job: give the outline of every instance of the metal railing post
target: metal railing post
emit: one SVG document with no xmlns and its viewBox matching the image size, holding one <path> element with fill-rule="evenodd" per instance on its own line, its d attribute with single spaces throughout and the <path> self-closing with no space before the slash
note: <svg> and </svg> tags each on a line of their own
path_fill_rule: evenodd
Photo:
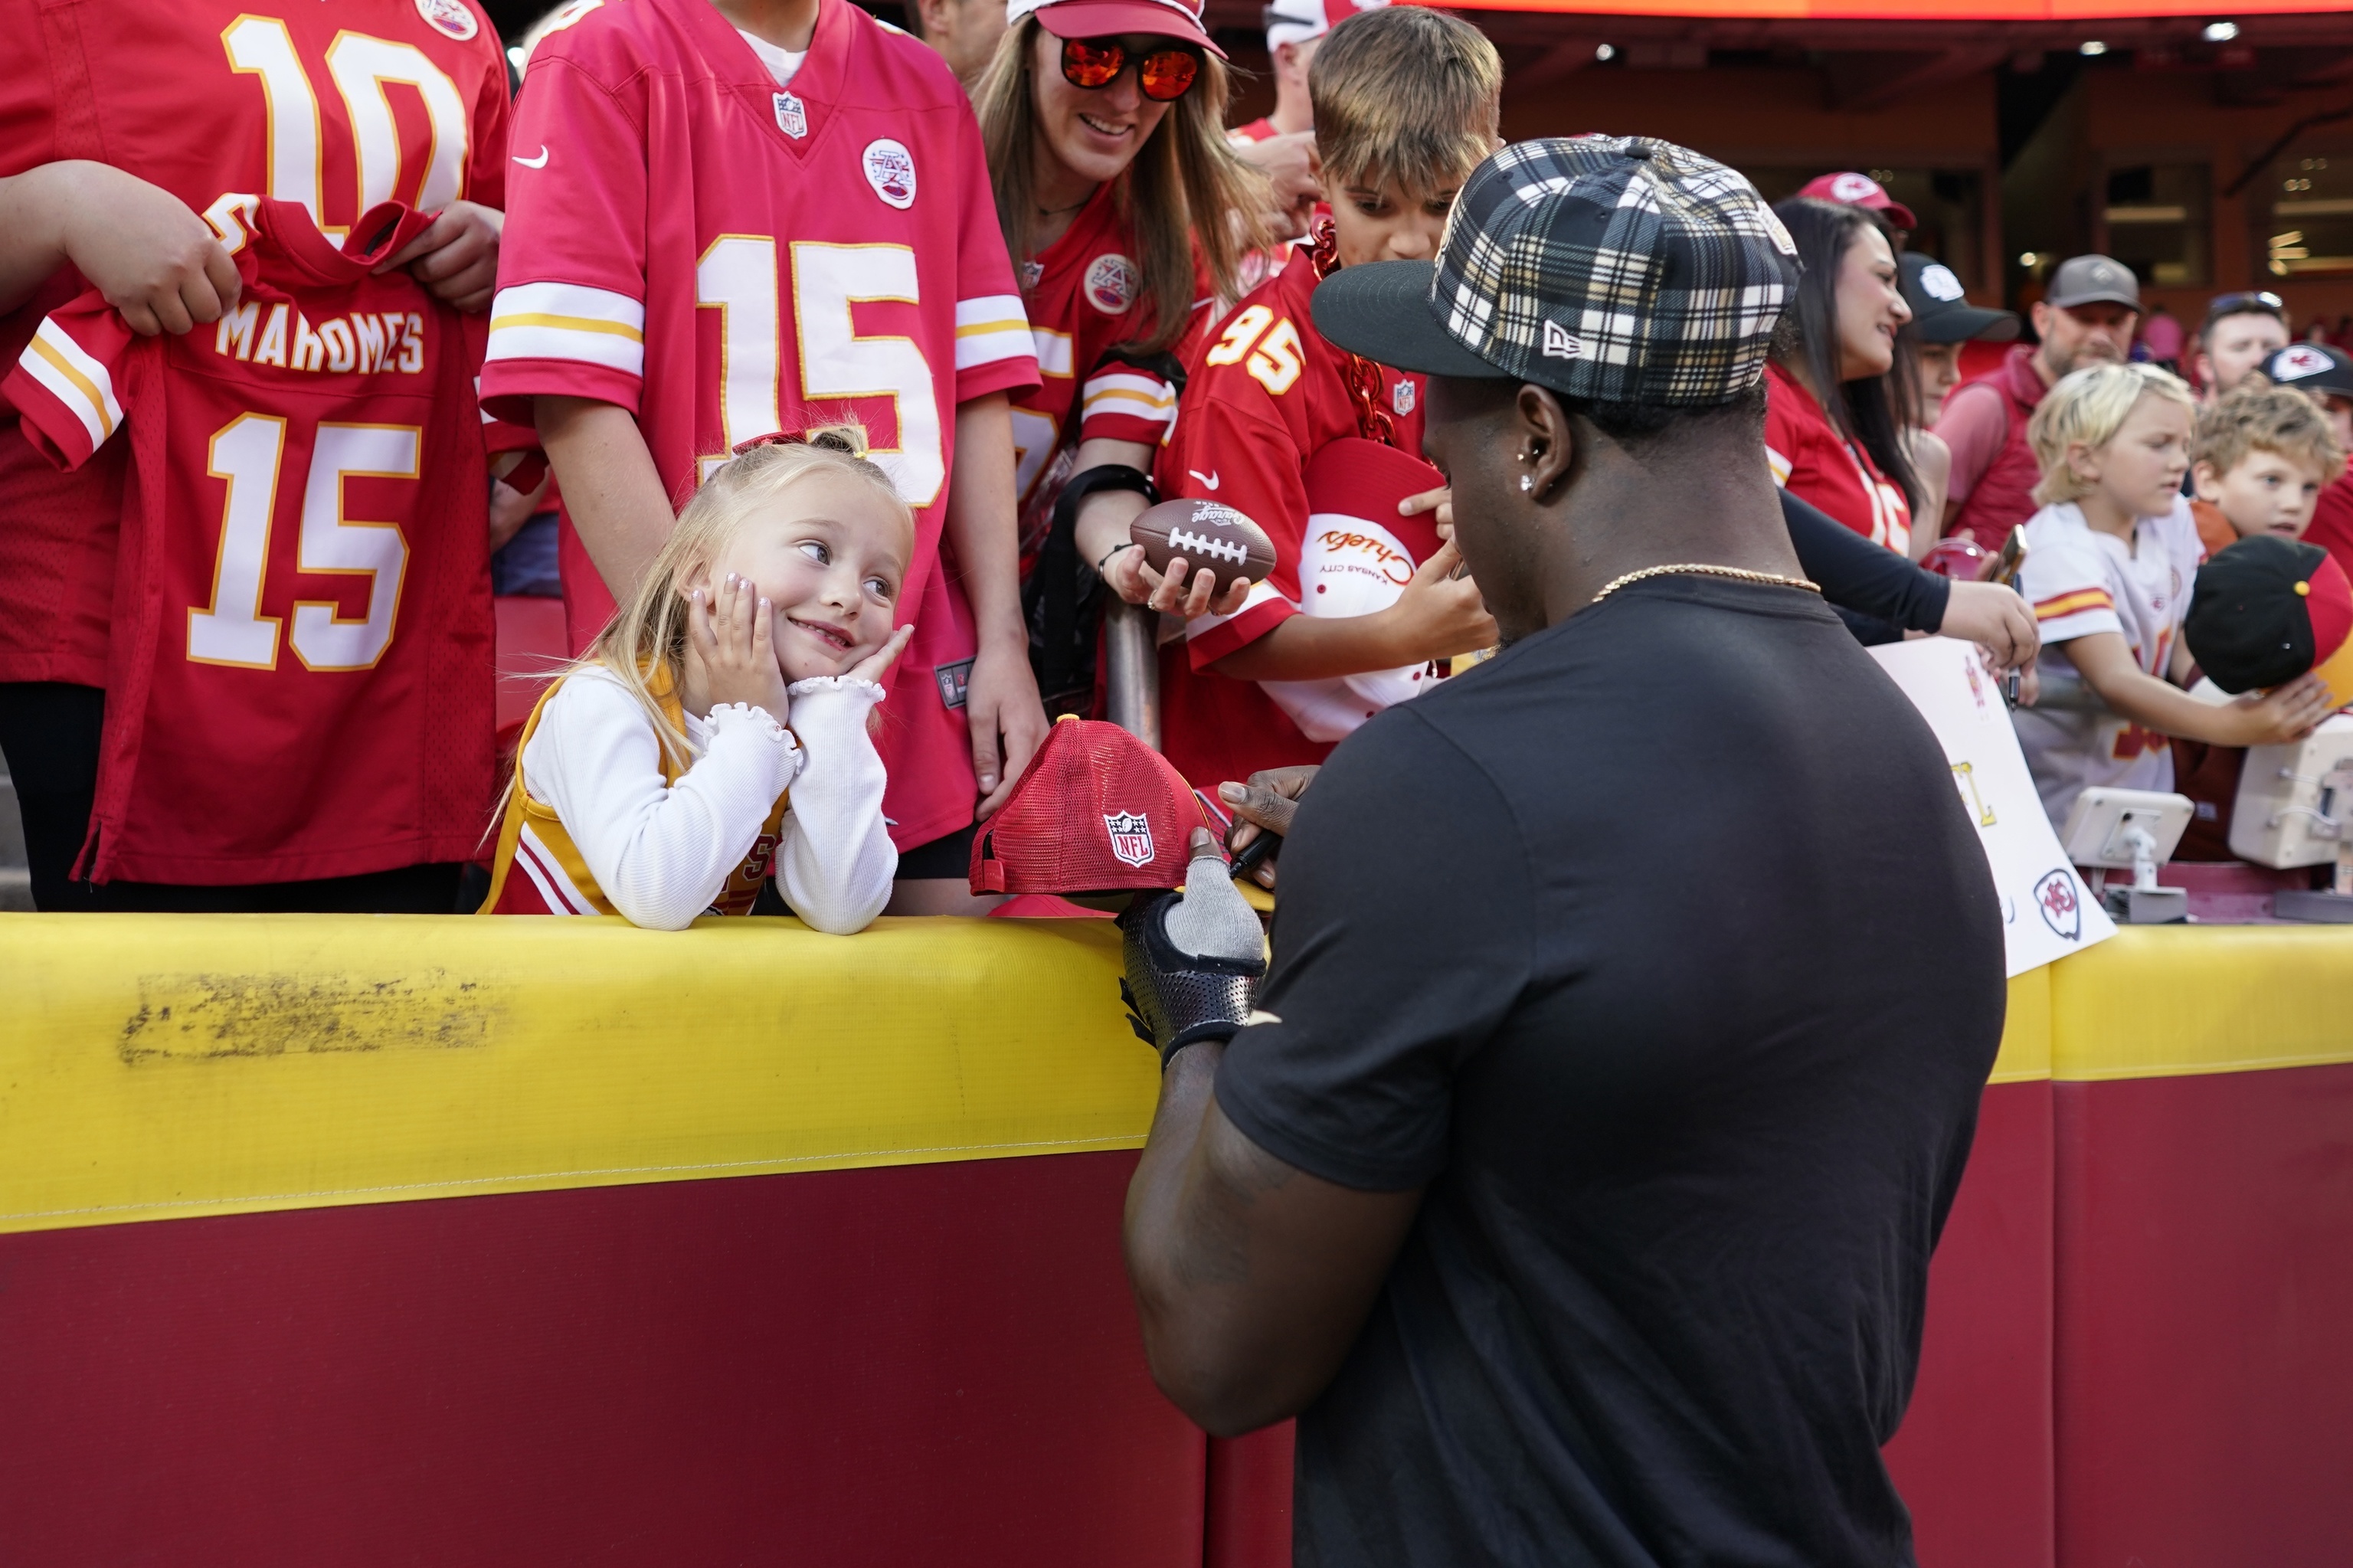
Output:
<svg viewBox="0 0 2353 1568">
<path fill-rule="evenodd" d="M 1157 674 L 1156 636 L 1160 616 L 1155 610 L 1127 602 L 1112 594 L 1106 614 L 1105 644 L 1108 718 L 1157 751 L 1161 744 L 1161 713 Z"/>
</svg>

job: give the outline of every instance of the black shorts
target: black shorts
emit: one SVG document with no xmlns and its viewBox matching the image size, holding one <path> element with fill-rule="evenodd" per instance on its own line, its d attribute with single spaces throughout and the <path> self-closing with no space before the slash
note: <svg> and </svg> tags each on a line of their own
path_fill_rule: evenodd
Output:
<svg viewBox="0 0 2353 1568">
<path fill-rule="evenodd" d="M 896 876 L 897 880 L 945 879 L 967 880 L 976 825 L 976 821 L 935 840 L 901 852 Z"/>
</svg>

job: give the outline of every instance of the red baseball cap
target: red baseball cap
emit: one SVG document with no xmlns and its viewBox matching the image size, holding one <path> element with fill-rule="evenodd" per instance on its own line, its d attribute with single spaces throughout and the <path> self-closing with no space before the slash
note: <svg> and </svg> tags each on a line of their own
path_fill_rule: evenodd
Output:
<svg viewBox="0 0 2353 1568">
<path fill-rule="evenodd" d="M 1227 55 L 1208 34 L 1202 23 L 1202 0 L 1008 0 L 1008 25 L 1034 13 L 1042 27 L 1056 37 L 1083 39 L 1131 34 L 1162 35 L 1200 46 L 1223 60 Z"/>
<path fill-rule="evenodd" d="M 975 838 L 968 879 L 972 893 L 1073 894 L 1177 887 L 1186 882 L 1191 829 L 1209 826 L 1190 786 L 1165 758 L 1116 725 L 1067 716 L 1056 722 L 1000 810 L 983 824 Z"/>
<path fill-rule="evenodd" d="M 1269 50 L 1286 43 L 1300 43 L 1324 36 L 1333 26 L 1359 11 L 1384 7 L 1391 0 L 1268 0 L 1263 15 Z"/>
<path fill-rule="evenodd" d="M 1854 206 L 1884 215 L 1892 225 L 1907 231 L 1918 227 L 1915 217 L 1908 207 L 1894 199 L 1877 181 L 1862 173 L 1848 171 L 1825 175 L 1807 183 L 1797 194 L 1800 196 Z"/>
</svg>

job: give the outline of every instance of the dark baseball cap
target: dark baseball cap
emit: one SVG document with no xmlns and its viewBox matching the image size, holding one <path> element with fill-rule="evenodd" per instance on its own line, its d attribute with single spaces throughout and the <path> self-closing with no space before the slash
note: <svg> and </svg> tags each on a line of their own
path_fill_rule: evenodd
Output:
<svg viewBox="0 0 2353 1568">
<path fill-rule="evenodd" d="M 1704 408 L 1726 403 L 1760 381 L 1776 327 L 1800 273 L 1794 241 L 1743 175 L 1683 147 L 1651 138 L 1589 135 L 1516 143 L 1487 157 L 1467 178 L 1450 214 L 1436 262 L 1398 261 L 1347 266 L 1316 286 L 1313 305 L 1315 326 L 1335 344 L 1396 368 L 1441 376 L 1530 381 L 1577 399 Z"/>
<path fill-rule="evenodd" d="M 2317 668 L 2338 703 L 2353 701 L 2353 583 L 2322 546 L 2268 534 L 2242 538 L 2217 553 L 2198 570 L 2182 634 L 2202 673 L 2228 693 L 2275 688 Z"/>
<path fill-rule="evenodd" d="M 2007 342 L 2018 337 L 2021 325 L 2015 313 L 1969 305 L 1958 277 L 1946 264 L 1908 250 L 1898 257 L 1902 291 L 1913 313 L 1913 327 L 1921 342 L 1942 344 L 1969 341 Z"/>
<path fill-rule="evenodd" d="M 2051 278 L 2044 302 L 2055 307 L 2064 308 L 2100 302 L 2115 303 L 2138 312 L 2141 308 L 2137 279 L 2129 266 L 2105 256 L 2095 254 L 2074 257 L 2062 263 Z"/>
<path fill-rule="evenodd" d="M 2353 397 L 2353 359 L 2330 346 L 2313 343 L 2295 343 L 2272 354 L 2261 366 L 2262 373 L 2273 383 L 2309 393 Z"/>
</svg>

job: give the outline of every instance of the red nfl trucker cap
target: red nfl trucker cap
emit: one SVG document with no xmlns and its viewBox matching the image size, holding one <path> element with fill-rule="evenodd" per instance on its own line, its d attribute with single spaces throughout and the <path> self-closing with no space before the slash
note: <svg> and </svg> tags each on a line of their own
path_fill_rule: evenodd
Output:
<svg viewBox="0 0 2353 1568">
<path fill-rule="evenodd" d="M 1879 182 L 1862 173 L 1850 171 L 1823 175 L 1809 182 L 1796 194 L 1802 196 L 1857 207 L 1883 215 L 1894 227 L 1906 231 L 1919 227 L 1911 208 L 1894 198 Z"/>
<path fill-rule="evenodd" d="M 968 874 L 972 893 L 1069 894 L 1176 888 L 1186 882 L 1192 828 L 1210 826 L 1187 782 L 1161 755 L 1116 725 L 1066 716 L 1054 724 L 1005 804 L 976 834 Z"/>
</svg>

